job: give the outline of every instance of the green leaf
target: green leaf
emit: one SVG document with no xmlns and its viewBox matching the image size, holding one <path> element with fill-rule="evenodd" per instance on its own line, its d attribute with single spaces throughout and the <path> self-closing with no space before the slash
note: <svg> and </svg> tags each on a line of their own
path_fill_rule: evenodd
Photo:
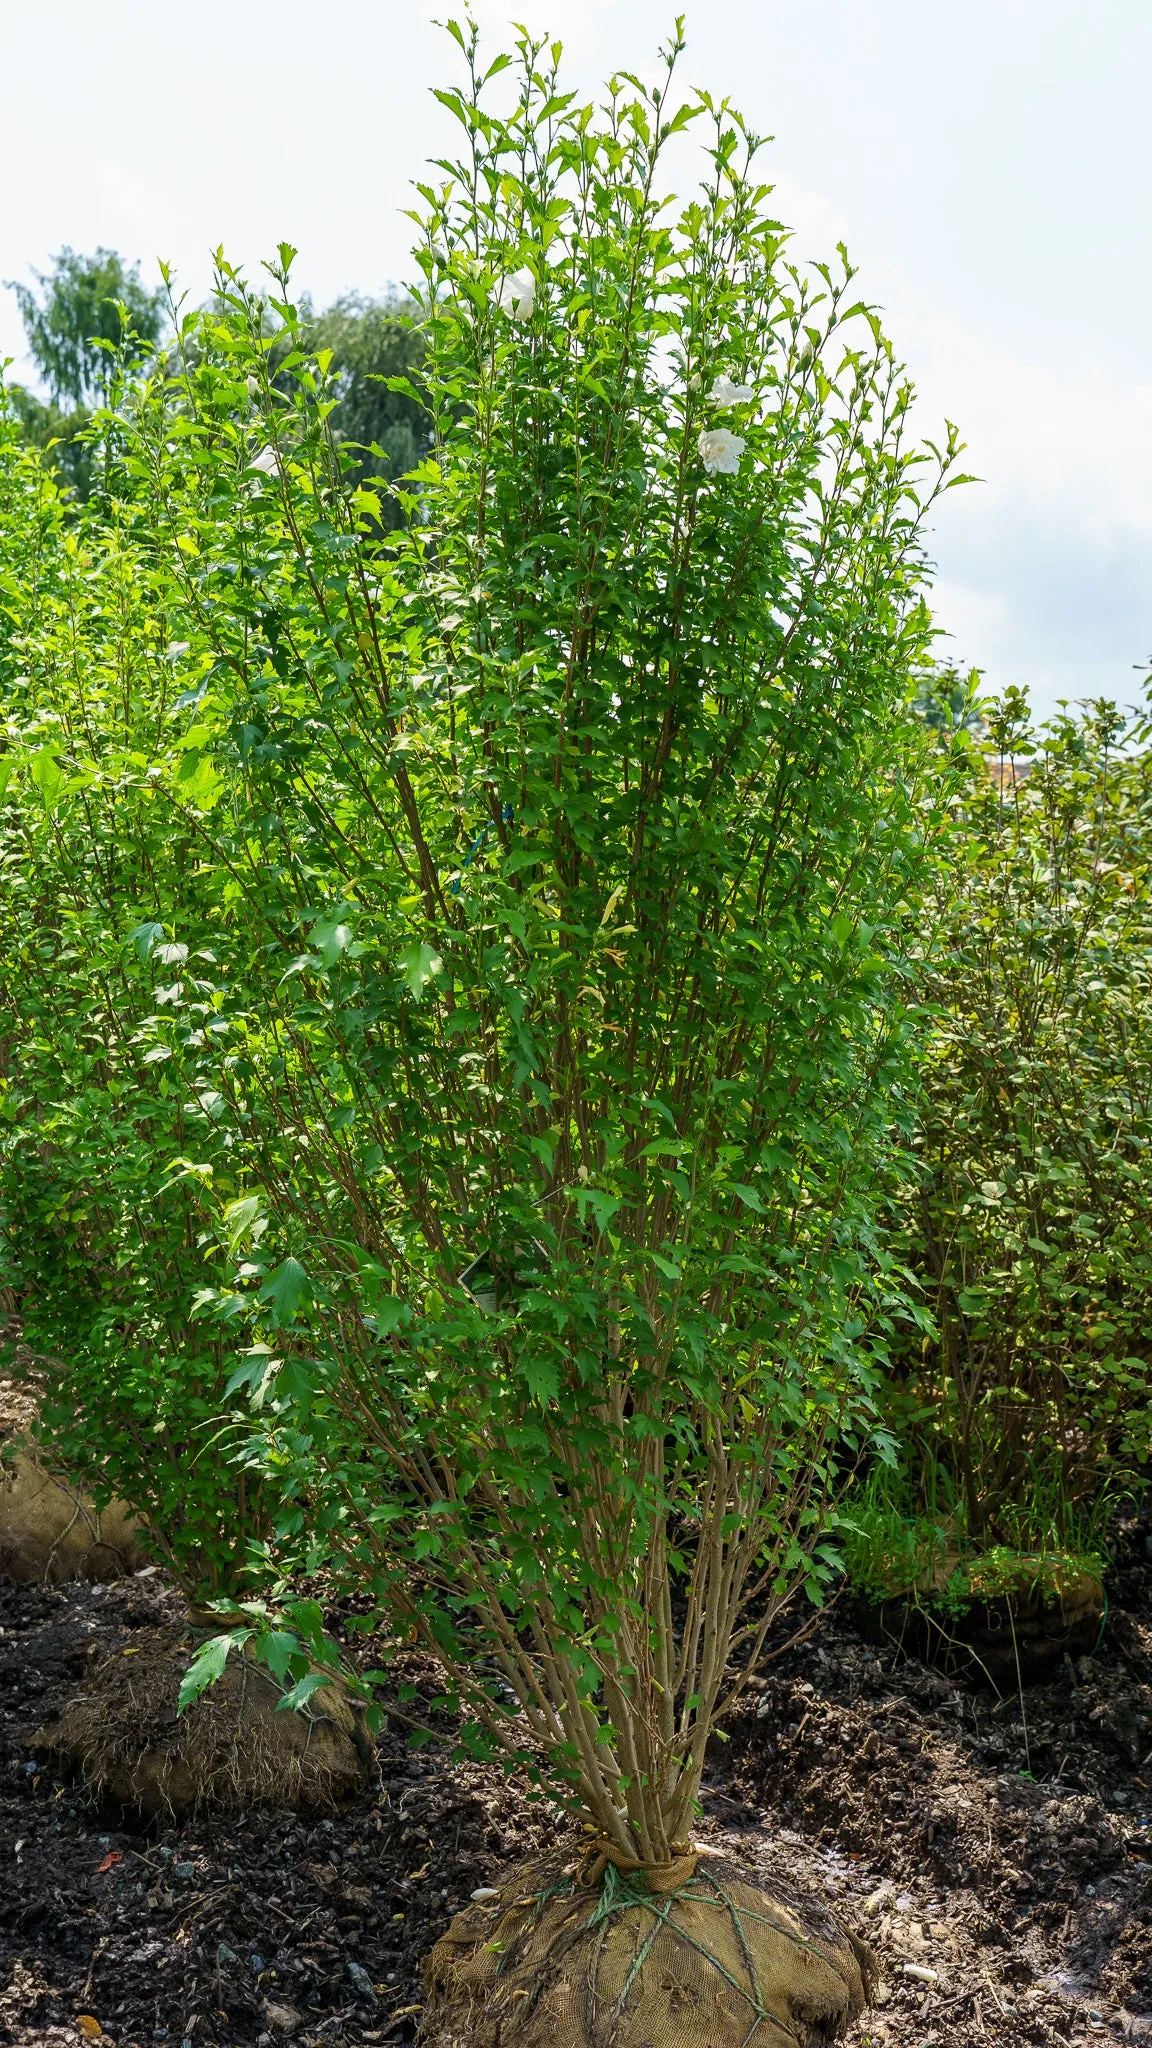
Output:
<svg viewBox="0 0 1152 2048">
<path fill-rule="evenodd" d="M 318 1690 L 331 1682 L 330 1675 L 317 1672 L 309 1672 L 288 1690 L 277 1703 L 276 1711 L 299 1711 L 306 1707 L 308 1701 Z"/>
<path fill-rule="evenodd" d="M 332 969 L 343 955 L 349 952 L 353 944 L 353 935 L 350 926 L 338 917 L 316 920 L 312 928 L 312 941 L 326 969 Z"/>
<path fill-rule="evenodd" d="M 176 785 L 181 798 L 189 800 L 197 809 L 206 810 L 213 808 L 224 788 L 224 781 L 211 757 L 194 749 L 182 755 L 176 773 Z"/>
<path fill-rule="evenodd" d="M 312 1300 L 312 1285 L 304 1268 L 295 1258 L 288 1256 L 279 1264 L 259 1291 L 259 1299 L 268 1303 L 276 1310 L 276 1320 L 281 1324 L 290 1322 L 300 1308 Z"/>
<path fill-rule="evenodd" d="M 524 1362 L 524 1374 L 531 1398 L 540 1407 L 548 1407 L 558 1398 L 560 1389 L 558 1368 L 554 1358 L 529 1355 Z"/>
<path fill-rule="evenodd" d="M 53 803 L 64 779 L 64 772 L 51 749 L 42 749 L 31 758 L 29 772 L 32 782 L 40 790 L 49 806 Z"/>
<path fill-rule="evenodd" d="M 257 1660 L 266 1665 L 276 1679 L 281 1683 L 288 1677 L 293 1660 L 303 1655 L 303 1646 L 295 1632 L 276 1628 L 260 1637 L 257 1644 Z"/>
<path fill-rule="evenodd" d="M 267 1382 L 280 1367 L 281 1360 L 264 1347 L 260 1347 L 258 1354 L 249 1357 L 233 1370 L 225 1383 L 223 1398 L 227 1400 L 242 1388 L 247 1386 L 254 1396 L 260 1397 L 265 1390 Z"/>
<path fill-rule="evenodd" d="M 138 957 L 142 962 L 147 960 L 154 945 L 164 939 L 164 928 L 162 924 L 154 922 L 147 922 L 136 927 L 129 935 L 129 942 L 133 945 Z"/>
<path fill-rule="evenodd" d="M 211 1638 L 203 1644 L 183 1678 L 178 1692 L 177 1713 L 181 1713 L 223 1676 L 229 1656 L 250 1640 L 254 1632 L 251 1628 L 230 1631 Z"/>
<path fill-rule="evenodd" d="M 262 1194 L 257 1194 L 236 1199 L 225 1206 L 223 1216 L 228 1249 L 234 1255 L 242 1244 L 258 1232 L 262 1217 L 264 1198 Z"/>
<path fill-rule="evenodd" d="M 425 942 L 414 942 L 400 954 L 397 965 L 405 980 L 414 999 L 421 1000 L 424 990 L 428 983 L 443 971 L 443 960 L 432 946 Z"/>
</svg>

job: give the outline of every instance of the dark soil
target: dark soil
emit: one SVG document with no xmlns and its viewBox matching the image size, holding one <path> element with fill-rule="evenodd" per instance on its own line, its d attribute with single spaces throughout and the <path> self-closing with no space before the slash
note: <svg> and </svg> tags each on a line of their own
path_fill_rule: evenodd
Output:
<svg viewBox="0 0 1152 2048">
<path fill-rule="evenodd" d="M 1107 1628 L 1098 1652 L 1019 1696 L 1000 1698 L 921 1665 L 894 1646 L 877 1651 L 835 1611 L 774 1665 L 716 1753 L 701 1835 L 761 1873 L 825 1897 L 878 1948 L 886 1975 L 879 2004 L 857 2029 L 857 2048 L 975 2048 L 975 2044 L 1152 2041 L 1152 1537 L 1134 1525 L 1121 1532 Z M 0 2043 L 79 2042 L 102 2028 L 121 2048 L 296 2041 L 301 2047 L 413 2042 L 418 2021 L 420 1960 L 472 1890 L 556 1838 L 558 1823 L 492 1769 L 448 1762 L 448 1744 L 413 1754 L 407 1728 L 394 1719 L 378 1745 L 380 1780 L 340 1817 L 318 1821 L 261 1812 L 144 1830 L 105 1810 L 38 1757 L 32 1741 L 99 1653 L 130 1654 L 144 1631 L 179 1617 L 178 1598 L 153 1573 L 112 1586 L 0 1587 Z M 420 1685 L 415 1659 L 401 1675 Z"/>
</svg>

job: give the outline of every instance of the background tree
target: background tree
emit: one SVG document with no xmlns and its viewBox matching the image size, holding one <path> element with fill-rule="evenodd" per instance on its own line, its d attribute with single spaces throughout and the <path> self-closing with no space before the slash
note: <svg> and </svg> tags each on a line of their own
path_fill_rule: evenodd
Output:
<svg viewBox="0 0 1152 2048">
<path fill-rule="evenodd" d="M 140 280 L 138 263 L 128 266 L 116 252 L 102 248 L 86 256 L 66 247 L 59 252 L 49 273 L 35 273 L 39 290 L 18 281 L 8 285 L 17 295 L 29 351 L 49 392 L 47 401 L 17 384 L 8 388 L 12 409 L 30 443 L 51 452 L 51 460 L 77 499 L 87 499 L 92 485 L 91 453 L 83 437 L 95 406 L 105 403 L 117 371 L 142 359 L 159 340 L 165 323 L 165 302 L 162 290 L 149 291 Z"/>
<path fill-rule="evenodd" d="M 147 354 L 159 339 L 165 323 L 165 301 L 162 289 L 148 290 L 140 280 L 138 263 L 128 266 L 116 252 L 102 248 L 84 256 L 67 247 L 59 252 L 49 273 L 35 273 L 40 291 L 17 281 L 9 285 L 17 296 L 29 350 L 57 406 L 90 407 L 105 402 L 116 357 L 131 359 Z"/>
<path fill-rule="evenodd" d="M 363 481 L 378 479 L 390 484 L 415 468 L 429 447 L 431 422 L 418 388 L 424 344 L 416 306 L 402 299 L 373 300 L 348 294 L 308 321 L 304 338 L 310 352 L 331 351 L 337 402 L 333 418 L 334 428 L 356 457 L 351 473 Z M 391 493 L 381 501 L 384 529 L 393 530 L 404 518 L 404 501 Z M 401 379 L 411 385 L 409 391 L 394 388 Z"/>
</svg>

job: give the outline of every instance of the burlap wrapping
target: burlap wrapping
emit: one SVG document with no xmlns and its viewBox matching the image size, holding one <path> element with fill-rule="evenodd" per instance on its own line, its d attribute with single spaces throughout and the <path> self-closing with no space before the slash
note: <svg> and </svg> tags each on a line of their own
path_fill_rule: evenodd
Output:
<svg viewBox="0 0 1152 2048">
<path fill-rule="evenodd" d="M 821 1908 L 797 1897 L 766 1892 L 746 1871 L 726 1859 L 687 1857 L 650 1869 L 555 1853 L 515 1869 L 491 1901 L 477 1902 L 457 1916 L 424 1965 L 426 2001 L 421 2048 L 789 2048 L 820 2048 L 838 2040 L 865 2005 L 876 1974 L 871 1952 Z"/>
<path fill-rule="evenodd" d="M 138 1525 L 124 1504 L 115 1501 L 99 1511 L 79 1486 L 44 1468 L 27 1448 L 7 1457 L 0 1467 L 0 1576 L 20 1582 L 62 1583 L 75 1578 L 107 1582 L 137 1570 L 145 1560 L 140 1549 Z"/>
<path fill-rule="evenodd" d="M 57 1721 L 32 1737 L 33 1748 L 80 1772 L 98 1798 L 135 1816 L 165 1821 L 204 1810 L 243 1811 L 259 1806 L 319 1813 L 332 1812 L 362 1791 L 373 1754 L 355 1703 L 336 1681 L 314 1691 L 304 1714 L 280 1710 L 281 1690 L 247 1650 L 229 1659 L 223 1677 L 181 1715 L 177 1709 L 179 1689 L 196 1645 L 191 1631 L 165 1627 L 135 1630 L 128 1651 L 112 1650 L 69 1696 Z"/>
</svg>

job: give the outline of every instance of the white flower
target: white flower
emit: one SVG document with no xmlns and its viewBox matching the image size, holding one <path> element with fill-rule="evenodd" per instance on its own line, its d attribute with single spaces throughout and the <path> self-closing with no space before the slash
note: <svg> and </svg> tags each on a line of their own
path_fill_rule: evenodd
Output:
<svg viewBox="0 0 1152 2048">
<path fill-rule="evenodd" d="M 744 384 L 736 384 L 725 375 L 721 375 L 716 378 L 710 393 L 712 402 L 720 406 L 750 403 L 754 397 L 754 392 L 751 386 Z"/>
<path fill-rule="evenodd" d="M 257 399 L 261 394 L 261 386 L 257 377 L 253 374 L 249 374 L 246 379 L 246 387 L 250 396 Z"/>
<path fill-rule="evenodd" d="M 518 321 L 526 321 L 532 317 L 535 307 L 536 280 L 532 273 L 526 270 L 520 270 L 504 282 L 495 299 L 501 311 Z"/>
<path fill-rule="evenodd" d="M 737 474 L 746 443 L 744 439 L 723 428 L 704 429 L 699 436 L 697 445 L 700 458 L 708 475 Z"/>
<path fill-rule="evenodd" d="M 280 465 L 276 451 L 270 446 L 265 446 L 248 464 L 249 469 L 259 471 L 266 474 L 274 474 L 278 472 Z"/>
</svg>

